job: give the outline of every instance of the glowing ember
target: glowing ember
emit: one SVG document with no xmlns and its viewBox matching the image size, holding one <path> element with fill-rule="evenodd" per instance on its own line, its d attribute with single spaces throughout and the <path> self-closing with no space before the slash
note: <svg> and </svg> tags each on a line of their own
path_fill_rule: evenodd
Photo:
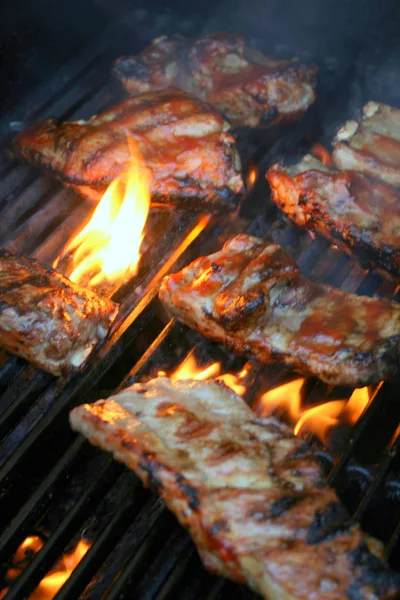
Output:
<svg viewBox="0 0 400 600">
<path fill-rule="evenodd" d="M 320 144 L 315 144 L 312 149 L 311 151 L 314 156 L 320 160 L 326 166 L 333 166 L 333 161 L 331 156 L 329 152 L 325 147 Z"/>
<path fill-rule="evenodd" d="M 253 187 L 257 177 L 257 172 L 256 168 L 252 168 L 249 173 L 247 179 L 247 186 L 250 190 Z"/>
<path fill-rule="evenodd" d="M 132 158 L 131 166 L 128 172 L 114 180 L 107 189 L 95 210 L 90 221 L 72 241 L 68 246 L 64 255 L 72 255 L 73 271 L 68 275 L 71 280 L 80 284 L 94 287 L 105 282 L 111 283 L 136 273 L 140 257 L 140 248 L 143 238 L 143 232 L 150 206 L 150 175 L 132 141 L 129 140 Z M 58 258 L 52 266 L 57 267 L 60 261 Z"/>
<path fill-rule="evenodd" d="M 293 426 L 295 435 L 301 435 L 312 434 L 319 438 L 323 443 L 327 442 L 329 431 L 340 423 L 346 423 L 352 426 L 358 421 L 370 400 L 370 395 L 367 387 L 355 390 L 348 401 L 342 400 L 329 401 L 304 409 L 301 405 L 301 390 L 305 379 L 297 379 L 269 391 L 261 396 L 256 407 L 256 411 L 263 416 L 274 414 L 286 414 Z"/>
<path fill-rule="evenodd" d="M 73 570 L 79 563 L 90 548 L 90 544 L 84 540 L 80 540 L 74 550 L 62 556 L 50 573 L 42 579 L 39 585 L 29 597 L 30 600 L 52 600 L 63 585 L 70 576 Z M 13 558 L 12 565 L 8 570 L 6 576 L 7 580 L 11 582 L 19 576 L 23 570 L 30 562 L 34 555 L 38 553 L 44 545 L 43 540 L 37 536 L 28 536 L 19 546 Z M 11 587 L 7 587 L 0 592 L 0 598 L 4 598 Z"/>
</svg>

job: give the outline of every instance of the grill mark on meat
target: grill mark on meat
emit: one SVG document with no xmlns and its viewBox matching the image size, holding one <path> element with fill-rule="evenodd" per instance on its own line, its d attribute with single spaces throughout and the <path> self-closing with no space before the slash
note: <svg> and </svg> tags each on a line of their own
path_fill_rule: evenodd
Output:
<svg viewBox="0 0 400 600">
<path fill-rule="evenodd" d="M 371 554 L 365 541 L 361 541 L 359 545 L 353 550 L 347 551 L 353 566 L 360 574 L 356 580 L 347 590 L 347 597 L 351 600 L 365 600 L 363 589 L 370 586 L 376 590 L 377 598 L 384 598 L 387 591 L 388 582 L 394 587 L 399 585 L 400 578 L 399 574 L 392 571 L 373 554 Z"/>
<path fill-rule="evenodd" d="M 247 235 L 241 234 L 228 241 L 220 252 L 198 259 L 178 273 L 168 276 L 162 281 L 159 297 L 175 317 L 212 340 L 223 343 L 234 352 L 251 354 L 263 362 L 281 362 L 306 374 L 315 376 L 330 384 L 360 387 L 386 379 L 398 377 L 400 373 L 400 307 L 396 302 L 357 296 L 301 277 L 297 266 L 286 252 L 277 246 Z M 260 292 L 264 294 L 262 307 Z"/>
<path fill-rule="evenodd" d="M 230 126 L 220 115 L 207 104 L 178 89 L 144 94 L 128 100 L 93 117 L 87 121 L 63 122 L 57 125 L 53 118 L 30 126 L 13 140 L 13 150 L 16 156 L 22 158 L 35 165 L 49 170 L 62 181 L 90 200 L 97 202 L 115 177 L 126 175 L 132 160 L 128 137 L 136 144 L 150 173 L 151 196 L 158 202 L 173 203 L 196 210 L 204 210 L 204 202 L 212 209 L 218 210 L 235 208 L 244 189 L 239 156 L 234 139 L 229 133 Z"/>
<path fill-rule="evenodd" d="M 234 297 L 232 298 L 229 293 L 225 294 L 220 298 L 221 304 L 226 304 L 225 308 L 220 309 L 219 314 L 219 321 L 223 326 L 229 330 L 233 330 L 238 327 L 242 327 L 248 320 L 263 312 L 264 302 L 265 296 L 262 290 L 250 290 L 241 296 Z"/>
<path fill-rule="evenodd" d="M 111 301 L 97 296 L 94 292 L 84 289 L 68 280 L 53 270 L 47 270 L 36 261 L 0 250 L 0 345 L 10 352 L 26 359 L 36 366 L 57 376 L 80 366 L 96 344 L 101 340 L 109 329 L 117 313 L 117 305 Z"/>
<path fill-rule="evenodd" d="M 394 186 L 400 186 L 400 110 L 390 106 L 373 102 L 369 102 L 364 108 L 362 118 L 359 122 L 349 121 L 340 128 L 334 140 L 334 147 L 333 158 L 338 168 L 345 170 L 354 170 L 380 179 Z"/>
<path fill-rule="evenodd" d="M 226 116 L 234 126 L 268 126 L 273 123 L 292 120 L 302 114 L 315 101 L 316 73 L 316 66 L 305 67 L 292 61 L 270 59 L 259 52 L 246 46 L 245 39 L 241 36 L 220 32 L 201 37 L 195 40 L 166 38 L 156 38 L 149 47 L 144 49 L 137 58 L 127 57 L 118 59 L 114 65 L 113 72 L 114 76 L 121 81 L 127 92 L 134 95 L 144 91 L 165 89 L 175 86 L 181 88 L 210 103 Z"/>
<path fill-rule="evenodd" d="M 190 531 L 206 567 L 212 571 L 247 584 L 267 600 L 287 598 L 294 600 L 353 598 L 368 600 L 374 598 L 395 599 L 400 591 L 400 578 L 382 562 L 382 545 L 362 532 L 356 523 L 350 522 L 334 491 L 320 483 L 322 476 L 316 460 L 307 445 L 276 419 L 257 419 L 244 401 L 226 387 L 211 381 L 171 381 L 165 378 L 158 378 L 145 383 L 135 384 L 107 400 L 74 408 L 70 414 L 71 425 L 134 470 L 146 485 L 152 483 L 182 524 Z M 208 438 L 181 440 L 178 434 L 182 418 L 187 411 L 212 424 Z M 181 409 L 167 411 L 166 402 Z"/>
<path fill-rule="evenodd" d="M 201 505 L 197 490 L 191 486 L 181 474 L 176 474 L 176 480 L 179 488 L 182 492 L 188 501 L 188 506 L 193 510 L 198 510 Z"/>
<path fill-rule="evenodd" d="M 354 253 L 364 268 L 376 267 L 386 277 L 397 279 L 400 275 L 400 191 L 388 184 L 353 171 L 345 171 L 341 172 L 329 170 L 316 159 L 305 157 L 300 164 L 287 169 L 275 164 L 266 175 L 272 190 L 272 198 L 276 205 L 290 218 L 299 225 L 316 231 L 348 253 Z"/>
<path fill-rule="evenodd" d="M 297 503 L 301 502 L 303 498 L 300 496 L 286 496 L 275 501 L 270 509 L 269 513 L 272 518 L 280 517 L 286 513 L 289 510 L 294 507 Z"/>
<path fill-rule="evenodd" d="M 180 426 L 176 434 L 182 439 L 189 439 L 193 436 L 208 436 L 213 426 L 210 422 L 200 419 L 192 412 L 181 405 L 168 402 L 164 402 L 159 405 L 157 416 L 161 418 L 171 417 L 178 413 L 182 417 Z"/>
<path fill-rule="evenodd" d="M 337 502 L 334 502 L 320 510 L 317 510 L 312 524 L 307 533 L 307 544 L 319 544 L 330 539 L 337 535 L 345 532 L 349 532 L 354 525 L 354 521 L 352 520 L 343 506 Z"/>
<path fill-rule="evenodd" d="M 217 520 L 213 522 L 212 526 L 207 531 L 208 535 L 213 536 L 221 532 L 229 532 L 230 530 L 229 526 L 226 520 Z"/>
<path fill-rule="evenodd" d="M 139 467 L 146 473 L 147 477 L 147 483 L 156 493 L 160 493 L 163 487 L 162 481 L 159 477 L 160 465 L 152 459 L 151 455 L 143 455 L 141 460 L 139 463 Z M 129 449 L 133 447 L 123 442 L 123 445 Z"/>
</svg>

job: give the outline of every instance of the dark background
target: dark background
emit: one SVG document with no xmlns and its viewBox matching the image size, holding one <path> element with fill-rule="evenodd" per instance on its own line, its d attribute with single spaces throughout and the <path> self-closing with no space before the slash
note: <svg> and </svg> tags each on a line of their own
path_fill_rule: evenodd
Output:
<svg viewBox="0 0 400 600">
<path fill-rule="evenodd" d="M 269 0 L 202 0 L 170 2 L 153 1 L 139 2 L 124 0 L 3 0 L 0 7 L 0 111 L 8 111 L 35 87 L 62 67 L 71 55 L 79 56 L 110 24 L 134 11 L 142 13 L 145 18 L 140 34 L 141 43 L 152 38 L 154 24 L 158 22 L 158 28 L 170 34 L 179 21 L 181 30 L 191 35 L 215 29 L 228 29 L 242 32 L 254 39 L 269 52 L 283 56 L 298 54 L 302 60 L 314 60 L 333 73 L 332 87 L 338 84 L 349 68 L 354 68 L 367 88 L 366 93 L 378 100 L 379 96 L 400 106 L 399 96 L 398 71 L 400 64 L 400 0 Z M 138 32 L 132 31 L 132 50 L 136 50 L 138 43 Z M 357 90 L 351 90 L 357 103 Z M 115 56 L 121 50 L 116 47 Z"/>
</svg>

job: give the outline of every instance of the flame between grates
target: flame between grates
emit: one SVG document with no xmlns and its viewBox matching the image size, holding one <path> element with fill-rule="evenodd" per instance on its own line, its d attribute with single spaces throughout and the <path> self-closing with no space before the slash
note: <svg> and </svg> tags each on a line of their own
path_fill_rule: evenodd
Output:
<svg viewBox="0 0 400 600">
<path fill-rule="evenodd" d="M 254 206 L 263 214 L 231 223 L 226 219 L 173 211 L 152 211 L 146 228 L 144 252 L 138 274 L 118 290 L 114 297 L 122 307 L 110 336 L 97 350 L 81 373 L 58 380 L 2 353 L 0 359 L 0 512 L 3 521 L 0 538 L 1 584 L 0 598 L 114 599 L 220 599 L 253 597 L 248 590 L 208 574 L 202 566 L 189 537 L 177 524 L 160 499 L 142 487 L 135 475 L 70 431 L 67 420 L 69 410 L 78 403 L 94 401 L 142 377 L 151 377 L 162 371 L 172 375 L 188 357 L 205 378 L 204 370 L 214 363 L 213 373 L 235 387 L 255 410 L 271 410 L 295 426 L 297 432 L 312 443 L 331 484 L 335 486 L 346 505 L 368 532 L 384 540 L 387 557 L 394 568 L 400 569 L 400 495 L 398 426 L 400 413 L 396 386 L 385 384 L 364 391 L 364 398 L 348 420 L 338 417 L 353 404 L 353 390 L 334 388 L 313 380 L 297 382 L 297 412 L 275 400 L 268 393 L 296 378 L 284 368 L 258 364 L 232 355 L 173 320 L 169 322 L 157 298 L 158 285 L 165 274 L 180 269 L 196 256 L 218 249 L 224 238 L 240 229 L 276 241 L 289 250 L 307 276 L 362 294 L 392 297 L 396 292 L 395 286 L 360 268 L 357 262 L 323 240 L 313 237 L 285 221 L 268 202 L 266 185 L 261 175 L 247 197 L 246 213 L 254 216 Z M 5 161 L 0 166 L 0 236 L 3 245 L 51 264 L 81 223 L 87 219 L 91 208 L 73 193 L 27 167 Z M 20 109 L 19 118 L 32 120 L 51 113 L 69 117 L 90 115 L 117 98 L 112 90 L 102 85 L 97 65 L 104 46 L 83 60 L 64 88 L 56 89 Z M 322 403 L 335 408 L 325 420 L 322 438 L 310 425 L 306 412 Z M 249 166 L 258 163 L 258 172 L 282 150 L 282 137 L 278 145 L 269 144 L 254 154 Z M 288 146 L 296 146 L 309 131 L 307 121 L 285 139 Z"/>
</svg>

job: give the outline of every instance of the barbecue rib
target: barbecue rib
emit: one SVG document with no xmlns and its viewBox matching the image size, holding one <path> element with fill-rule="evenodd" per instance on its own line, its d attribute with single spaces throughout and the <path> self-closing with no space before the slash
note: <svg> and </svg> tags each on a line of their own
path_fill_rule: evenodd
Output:
<svg viewBox="0 0 400 600">
<path fill-rule="evenodd" d="M 0 345 L 8 351 L 26 359 L 36 366 L 50 373 L 57 375 L 81 366 L 95 345 L 106 336 L 117 313 L 117 305 L 111 301 L 97 296 L 94 292 L 84 289 L 52 270 L 47 270 L 36 262 L 25 257 L 15 255 L 5 250 L 0 250 Z"/>
<path fill-rule="evenodd" d="M 400 306 L 394 302 L 358 296 L 301 277 L 297 265 L 282 247 L 242 233 L 226 243 L 222 250 L 212 255 L 199 258 L 180 272 L 164 278 L 160 291 L 160 298 L 175 316 L 185 324 L 198 330 L 208 338 L 225 344 L 234 352 L 251 354 L 264 362 L 277 361 L 293 367 L 306 374 L 315 376 L 330 384 L 360 387 L 396 376 L 400 373 Z"/>
<path fill-rule="evenodd" d="M 152 486 L 191 534 L 206 567 L 219 574 L 247 584 L 268 600 L 372 600 L 397 598 L 400 590 L 400 578 L 390 570 L 382 560 L 381 544 L 363 533 L 358 524 L 352 521 L 333 490 L 325 485 L 315 459 L 303 441 L 296 439 L 288 428 L 273 418 L 257 418 L 237 394 L 216 382 L 184 381 L 172 383 L 166 378 L 158 378 L 126 389 L 111 398 L 75 408 L 70 414 L 71 425 L 93 443 L 113 453 L 114 457 L 135 471 L 146 486 Z"/>
<path fill-rule="evenodd" d="M 370 102 L 363 107 L 363 116 L 360 122 L 354 121 L 348 121 L 338 132 L 334 141 L 334 147 L 333 157 L 336 164 L 340 169 L 352 169 L 381 179 L 392 185 L 400 186 L 400 110 L 386 105 L 374 102 Z"/>
<path fill-rule="evenodd" d="M 126 90 L 133 95 L 150 90 L 157 90 L 173 87 L 181 88 L 212 104 L 229 119 L 234 126 L 266 126 L 275 123 L 295 119 L 305 112 L 315 100 L 315 66 L 305 67 L 294 61 L 272 59 L 247 46 L 244 37 L 227 33 L 215 33 L 198 38 L 194 41 L 178 36 L 167 37 L 163 36 L 156 39 L 136 57 L 124 57 L 116 61 L 113 72 L 116 77 L 121 80 Z"/>
<path fill-rule="evenodd" d="M 15 153 L 35 165 L 49 169 L 65 183 L 71 185 L 80 193 L 93 200 L 98 200 L 107 187 L 117 176 L 126 174 L 133 159 L 129 139 L 134 141 L 150 172 L 152 197 L 162 202 L 186 205 L 193 209 L 204 208 L 203 203 L 212 208 L 236 208 L 238 195 L 243 189 L 239 157 L 235 147 L 235 140 L 228 132 L 230 126 L 221 116 L 204 103 L 184 92 L 171 90 L 164 92 L 144 94 L 126 101 L 86 121 L 65 122 L 60 124 L 50 119 L 31 126 L 14 139 Z"/>
<path fill-rule="evenodd" d="M 272 190 L 272 197 L 277 206 L 297 224 L 319 232 L 347 252 L 354 251 L 363 266 L 376 268 L 384 275 L 393 278 L 400 277 L 400 191 L 387 183 L 353 171 L 333 171 L 314 158 L 308 155 L 297 165 L 287 168 L 275 164 L 266 175 Z"/>
</svg>

